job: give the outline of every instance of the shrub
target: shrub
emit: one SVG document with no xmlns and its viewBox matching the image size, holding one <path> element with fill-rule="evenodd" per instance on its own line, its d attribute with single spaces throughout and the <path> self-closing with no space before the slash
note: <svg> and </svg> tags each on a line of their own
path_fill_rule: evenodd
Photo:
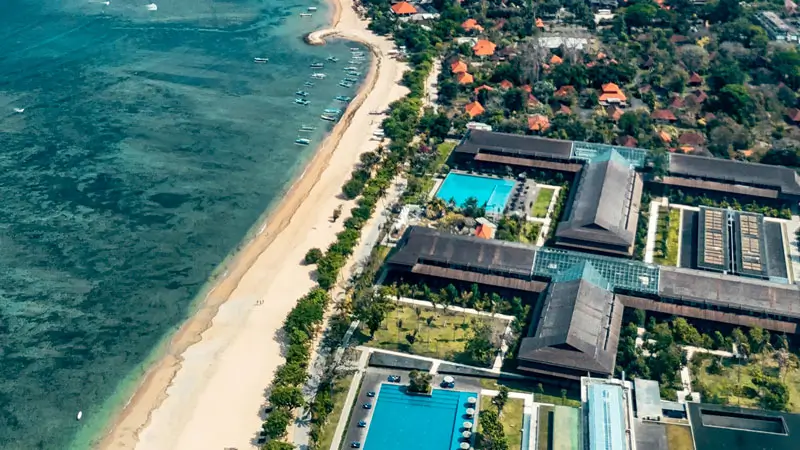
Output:
<svg viewBox="0 0 800 450">
<path fill-rule="evenodd" d="M 323 256 L 322 251 L 318 248 L 311 248 L 306 254 L 304 260 L 305 264 L 316 264 Z"/>
</svg>

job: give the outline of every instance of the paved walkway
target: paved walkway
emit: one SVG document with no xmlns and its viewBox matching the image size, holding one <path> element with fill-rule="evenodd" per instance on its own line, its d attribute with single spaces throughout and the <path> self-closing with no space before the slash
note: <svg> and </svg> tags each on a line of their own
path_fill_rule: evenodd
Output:
<svg viewBox="0 0 800 450">
<path fill-rule="evenodd" d="M 658 222 L 659 210 L 661 207 L 668 208 L 668 200 L 664 197 L 659 198 L 653 198 L 650 204 L 648 227 L 644 259 L 644 263 L 653 263 L 655 245 Z"/>
<path fill-rule="evenodd" d="M 497 318 L 503 320 L 512 321 L 516 318 L 513 316 L 476 310 L 471 308 L 465 308 L 453 305 L 448 305 L 434 304 L 428 301 L 409 298 L 405 297 L 402 297 L 396 300 L 402 303 L 410 304 L 449 311 L 461 312 L 474 315 Z"/>
<path fill-rule="evenodd" d="M 545 219 L 542 220 L 543 225 L 536 243 L 536 246 L 542 247 L 544 244 L 553 220 L 552 215 L 561 190 L 561 186 L 540 185 L 539 188 L 546 188 L 555 190 L 552 196 Z M 537 218 L 528 218 L 532 220 Z"/>
</svg>

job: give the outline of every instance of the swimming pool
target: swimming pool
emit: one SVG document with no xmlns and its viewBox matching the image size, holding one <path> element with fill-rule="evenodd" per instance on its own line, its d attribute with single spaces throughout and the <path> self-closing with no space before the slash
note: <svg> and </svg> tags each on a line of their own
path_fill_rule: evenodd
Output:
<svg viewBox="0 0 800 450">
<path fill-rule="evenodd" d="M 486 213 L 499 214 L 503 212 L 509 197 L 516 183 L 512 180 L 502 179 L 451 172 L 447 176 L 437 192 L 436 196 L 446 202 L 454 201 L 459 208 L 469 197 L 476 197 L 479 205 L 486 205 Z"/>
<path fill-rule="evenodd" d="M 474 423 L 472 419 L 466 418 L 467 401 L 469 397 L 478 397 L 474 393 L 434 389 L 430 397 L 405 394 L 406 387 L 392 384 L 383 384 L 379 392 L 369 426 L 367 437 L 363 447 L 366 450 L 445 450 L 450 449 L 457 450 L 461 441 L 462 426 L 464 422 Z"/>
</svg>

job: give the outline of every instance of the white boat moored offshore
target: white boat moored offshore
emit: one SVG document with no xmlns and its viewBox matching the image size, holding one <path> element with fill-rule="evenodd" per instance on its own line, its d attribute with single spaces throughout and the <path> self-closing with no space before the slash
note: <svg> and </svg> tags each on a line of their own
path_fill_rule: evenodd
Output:
<svg viewBox="0 0 800 450">
<path fill-rule="evenodd" d="M 317 79 L 323 79 L 327 76 L 323 73 L 313 73 L 311 76 L 312 78 Z"/>
<path fill-rule="evenodd" d="M 258 57 L 254 58 L 254 60 L 255 63 L 265 63 L 269 62 L 269 59 L 264 57 Z"/>
<path fill-rule="evenodd" d="M 317 7 L 310 6 L 312 7 L 308 7 L 307 10 L 311 12 L 317 11 Z"/>
<path fill-rule="evenodd" d="M 303 138 L 299 138 L 295 140 L 295 144 L 300 145 L 305 145 L 305 146 L 309 145 L 311 141 L 309 139 Z"/>
<path fill-rule="evenodd" d="M 311 17 L 312 15 L 313 14 L 307 13 L 299 13 L 300 17 Z"/>
<path fill-rule="evenodd" d="M 13 110 L 17 113 L 23 113 L 25 110 L 25 108 L 14 108 Z"/>
<path fill-rule="evenodd" d="M 158 8 L 156 4 L 155 3 L 151 3 L 145 6 L 148 11 L 157 11 Z"/>
<path fill-rule="evenodd" d="M 83 413 L 82 411 L 78 411 L 76 418 L 77 420 L 81 420 L 82 418 Z"/>
</svg>

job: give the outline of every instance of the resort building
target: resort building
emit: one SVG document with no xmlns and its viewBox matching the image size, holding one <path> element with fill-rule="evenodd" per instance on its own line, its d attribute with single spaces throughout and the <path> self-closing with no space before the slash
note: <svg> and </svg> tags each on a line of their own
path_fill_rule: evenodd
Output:
<svg viewBox="0 0 800 450">
<path fill-rule="evenodd" d="M 642 180 L 631 164 L 615 150 L 595 156 L 583 167 L 576 178 L 571 194 L 566 220 L 560 223 L 556 232 L 557 243 L 562 246 L 625 256 L 629 256 L 633 254 L 640 202 L 643 186 Z"/>
<path fill-rule="evenodd" d="M 537 302 L 527 335 L 522 338 L 518 358 L 519 369 L 572 381 L 584 374 L 607 375 L 613 372 L 622 311 L 627 307 L 739 326 L 758 327 L 781 333 L 794 334 L 800 331 L 800 286 L 696 269 L 660 266 L 624 259 L 468 236 L 460 236 L 413 225 L 398 242 L 395 250 L 386 261 L 387 276 L 409 282 L 425 281 L 443 286 L 452 283 L 468 286 L 473 283 L 508 291 Z"/>
<path fill-rule="evenodd" d="M 795 27 L 787 23 L 782 19 L 773 11 L 760 11 L 755 14 L 755 18 L 765 30 L 770 38 L 774 40 L 792 42 L 798 42 L 800 35 Z"/>
<path fill-rule="evenodd" d="M 482 105 L 477 101 L 473 101 L 465 106 L 465 112 L 472 118 L 473 118 L 481 114 L 485 111 Z"/>
<path fill-rule="evenodd" d="M 643 168 L 649 150 L 575 141 L 557 140 L 503 133 L 472 130 L 467 133 L 454 151 L 454 159 L 469 164 L 492 164 L 515 167 L 519 169 L 546 169 L 572 173 L 578 173 L 586 163 L 599 155 L 615 151 L 636 168 Z M 800 175 L 791 168 L 709 157 L 673 153 L 669 155 L 665 176 L 650 182 L 680 189 L 692 189 L 732 194 L 760 199 L 800 202 Z"/>
<path fill-rule="evenodd" d="M 494 53 L 496 48 L 496 44 L 484 39 L 479 39 L 475 44 L 472 49 L 476 56 L 492 56 Z"/>
<path fill-rule="evenodd" d="M 632 401 L 631 382 L 614 379 L 597 379 L 584 376 L 581 380 L 581 396 L 585 419 L 588 431 L 585 435 L 587 441 L 584 448 L 591 450 L 637 450 Z"/>
<path fill-rule="evenodd" d="M 627 98 L 616 83 L 608 83 L 602 85 L 602 90 L 599 99 L 599 103 L 604 106 L 614 105 L 621 106 L 625 106 L 627 103 Z"/>
<path fill-rule="evenodd" d="M 392 5 L 391 9 L 393 13 L 399 16 L 408 15 L 412 15 L 417 13 L 417 8 L 405 1 L 401 1 Z"/>
</svg>

